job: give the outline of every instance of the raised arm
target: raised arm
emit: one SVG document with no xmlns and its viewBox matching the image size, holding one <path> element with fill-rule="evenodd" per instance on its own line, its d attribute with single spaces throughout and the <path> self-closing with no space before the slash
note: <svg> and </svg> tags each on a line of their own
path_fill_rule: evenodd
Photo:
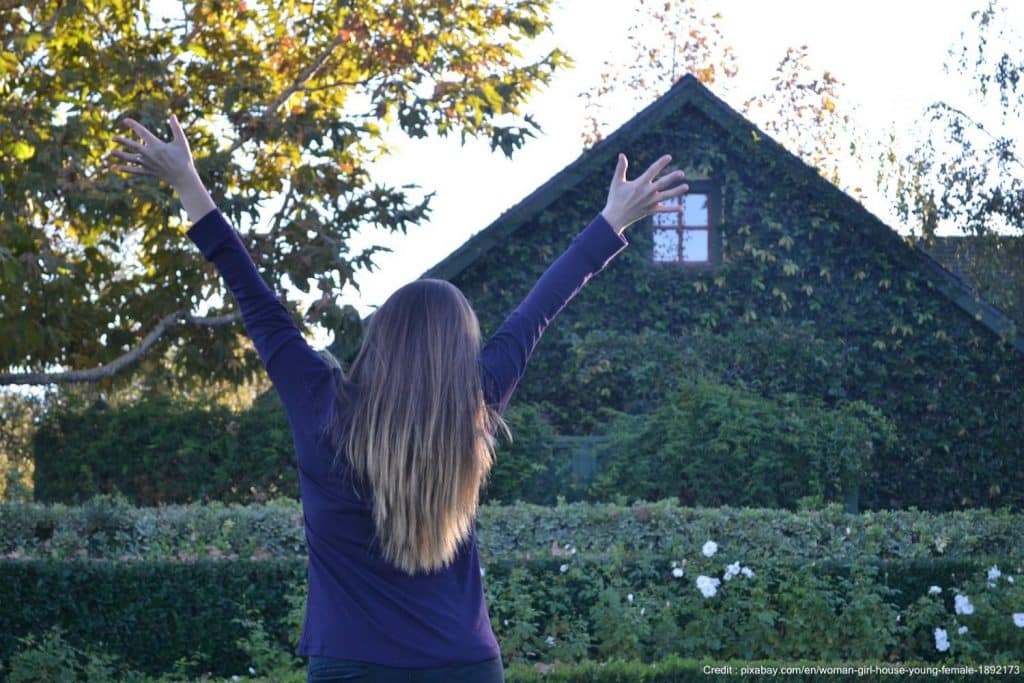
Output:
<svg viewBox="0 0 1024 683">
<path fill-rule="evenodd" d="M 667 155 L 658 160 L 634 181 L 626 181 L 627 159 L 620 153 L 605 207 L 574 240 L 567 249 L 543 274 L 523 301 L 504 322 L 482 349 L 480 360 L 486 400 L 503 414 L 524 372 L 529 358 L 549 323 L 595 274 L 604 269 L 614 256 L 629 244 L 622 234 L 629 225 L 652 213 L 680 211 L 681 207 L 662 204 L 663 200 L 680 196 L 688 190 L 687 185 L 675 185 L 686 178 L 681 170 L 657 177 L 672 159 Z"/>
<path fill-rule="evenodd" d="M 165 143 L 136 121 L 126 118 L 125 123 L 139 134 L 142 143 L 118 136 L 113 138 L 133 151 L 116 150 L 112 153 L 128 163 L 115 168 L 128 173 L 153 176 L 170 184 L 176 190 L 193 225 L 187 233 L 206 259 L 215 265 L 239 305 L 245 329 L 252 340 L 293 425 L 308 419 L 308 403 L 317 389 L 322 388 L 331 375 L 330 367 L 306 341 L 289 313 L 260 275 L 239 235 L 217 208 L 195 169 L 188 143 L 176 117 L 172 115 L 169 122 L 173 137 L 171 142 Z"/>
</svg>

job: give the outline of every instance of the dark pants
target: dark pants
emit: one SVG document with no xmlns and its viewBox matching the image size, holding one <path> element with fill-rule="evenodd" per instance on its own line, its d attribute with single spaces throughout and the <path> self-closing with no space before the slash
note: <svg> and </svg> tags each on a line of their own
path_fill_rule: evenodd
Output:
<svg viewBox="0 0 1024 683">
<path fill-rule="evenodd" d="M 504 683 L 504 673 L 500 657 L 474 663 L 427 669 L 390 667 L 374 663 L 318 656 L 309 656 L 307 683 L 333 683 L 341 681 L 354 681 L 362 683 Z"/>
</svg>

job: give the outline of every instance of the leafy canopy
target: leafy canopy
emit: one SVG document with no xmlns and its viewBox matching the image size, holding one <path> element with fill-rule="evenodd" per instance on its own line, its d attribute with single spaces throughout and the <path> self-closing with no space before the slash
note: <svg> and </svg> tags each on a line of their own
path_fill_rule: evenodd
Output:
<svg viewBox="0 0 1024 683">
<path fill-rule="evenodd" d="M 286 301 L 301 325 L 322 324 L 342 335 L 358 334 L 358 315 L 335 300 L 347 282 L 355 286 L 357 268 L 372 268 L 376 245 L 354 254 L 346 247 L 353 232 L 368 226 L 402 232 L 428 215 L 430 198 L 370 177 L 369 164 L 389 152 L 385 134 L 397 128 L 414 137 L 455 134 L 485 140 L 509 156 L 538 128 L 523 108 L 528 97 L 569 61 L 558 49 L 531 61 L 520 50 L 549 27 L 548 1 L 358 0 L 342 3 L 289 0 L 209 1 L 168 5 L 176 14 L 160 17 L 147 0 L 42 0 L 0 14 L 0 328 L 0 380 L 2 384 L 98 381 L 98 388 L 112 389 L 137 374 L 166 379 L 162 390 L 180 391 L 209 380 L 240 382 L 261 370 L 257 356 L 242 334 L 234 307 L 216 272 L 182 234 L 186 228 L 170 188 L 112 173 L 107 161 L 114 133 L 131 134 L 119 123 L 126 115 L 167 136 L 166 117 L 174 111 L 188 134 L 198 170 L 222 210 L 242 232 L 256 264 L 275 290 L 283 293 L 285 278 L 307 294 L 315 286 L 321 297 L 302 315 Z M 57 363 L 80 371 L 61 376 L 41 372 Z M 204 319 L 190 313 L 211 303 Z"/>
</svg>

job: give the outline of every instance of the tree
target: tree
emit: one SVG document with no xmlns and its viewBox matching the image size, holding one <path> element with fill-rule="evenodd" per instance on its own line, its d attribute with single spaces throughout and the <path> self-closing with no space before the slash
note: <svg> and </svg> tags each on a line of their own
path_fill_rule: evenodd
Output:
<svg viewBox="0 0 1024 683">
<path fill-rule="evenodd" d="M 352 255 L 346 246 L 352 233 L 367 225 L 402 232 L 428 215 L 431 195 L 415 196 L 413 186 L 392 187 L 368 175 L 368 164 L 390 151 L 385 135 L 396 127 L 413 137 L 458 133 L 462 139 L 481 138 L 510 156 L 537 127 L 523 107 L 530 94 L 568 61 L 558 49 L 535 61 L 525 60 L 519 48 L 548 28 L 548 0 L 524 0 L 515 4 L 458 0 L 356 0 L 344 3 L 290 0 L 182 2 L 182 16 L 158 17 L 147 0 L 40 0 L 0 11 L 0 371 L 0 385 L 90 382 L 108 393 L 141 382 L 149 391 L 187 394 L 223 381 L 236 386 L 262 370 L 217 273 L 181 233 L 187 228 L 169 188 L 111 173 L 106 160 L 122 118 L 129 115 L 154 130 L 165 130 L 166 116 L 173 111 L 189 132 L 197 167 L 224 212 L 244 234 L 256 264 L 276 292 L 284 293 L 287 280 L 303 292 L 319 291 L 319 299 L 301 315 L 293 302 L 283 301 L 302 326 L 321 324 L 343 336 L 358 335 L 359 315 L 336 301 L 346 282 L 358 287 L 356 269 L 373 267 L 378 245 Z M 75 370 L 64 373 L 45 372 L 56 363 Z M 263 219 L 262 230 L 245 232 Z"/>
<path fill-rule="evenodd" d="M 722 13 L 709 13 L 700 0 L 673 0 L 658 2 L 638 0 L 635 23 L 626 31 L 629 43 L 628 56 L 621 65 L 609 59 L 597 85 L 580 95 L 586 99 L 588 114 L 583 135 L 584 145 L 590 146 L 604 137 L 610 127 L 602 115 L 607 109 L 609 96 L 631 101 L 633 111 L 637 111 L 664 93 L 688 72 L 705 84 L 715 86 L 716 94 L 728 100 L 732 97 L 739 68 L 734 54 L 721 29 Z M 839 169 L 843 159 L 860 160 L 859 142 L 865 136 L 856 126 L 852 108 L 842 94 L 842 82 L 827 69 L 818 74 L 812 67 L 806 46 L 788 49 L 778 64 L 771 88 L 746 98 L 738 108 L 757 125 L 835 184 L 840 185 Z M 843 186 L 862 199 L 862 188 Z"/>
<path fill-rule="evenodd" d="M 879 185 L 889 194 L 901 219 L 910 226 L 913 235 L 927 250 L 935 246 L 937 229 L 948 226 L 973 239 L 957 240 L 956 259 L 963 263 L 978 294 L 1002 309 L 1019 324 L 1024 324 L 1024 205 L 1024 162 L 1020 151 L 1024 126 L 1024 83 L 1020 82 L 1024 67 L 1024 44 L 1007 17 L 1005 7 L 992 0 L 984 8 L 971 12 L 972 26 L 962 33 L 959 44 L 950 49 L 944 70 L 949 74 L 950 96 L 927 107 L 918 128 L 920 135 L 907 149 L 895 136 L 883 156 Z M 955 87 L 964 83 L 966 92 Z"/>
<path fill-rule="evenodd" d="M 743 111 L 748 117 L 789 151 L 817 169 L 821 175 L 837 186 L 841 185 L 840 171 L 844 160 L 858 159 L 858 144 L 864 134 L 855 127 L 856 116 L 851 116 L 852 109 L 841 95 L 843 83 L 828 70 L 823 70 L 819 76 L 810 63 L 807 45 L 788 49 L 778 65 L 773 80 L 774 86 L 766 93 L 749 98 L 744 102 Z M 843 187 L 854 193 L 860 200 L 864 198 L 862 189 Z"/>
<path fill-rule="evenodd" d="M 6 393 L 0 393 L 0 501 L 30 499 L 32 476 L 34 472 L 34 461 L 31 455 L 31 436 L 38 424 L 39 416 L 46 411 L 46 397 L 41 399 L 31 396 L 18 396 Z"/>
<path fill-rule="evenodd" d="M 606 59 L 599 84 L 580 94 L 586 101 L 587 119 L 582 135 L 585 146 L 589 147 L 601 140 L 608 131 L 609 123 L 603 119 L 609 96 L 617 96 L 632 103 L 631 111 L 637 111 L 662 94 L 687 73 L 693 73 L 702 83 L 711 84 L 722 78 L 732 77 L 739 71 L 731 46 L 726 45 L 719 25 L 721 14 L 706 14 L 699 3 L 692 0 L 639 0 L 635 11 L 636 19 L 626 32 L 629 45 L 628 52 L 632 57 L 627 59 L 624 67 L 611 59 Z"/>
</svg>

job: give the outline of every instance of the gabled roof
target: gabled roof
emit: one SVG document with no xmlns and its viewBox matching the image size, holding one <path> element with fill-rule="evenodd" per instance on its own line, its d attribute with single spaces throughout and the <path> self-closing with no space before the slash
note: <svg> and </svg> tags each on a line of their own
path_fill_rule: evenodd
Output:
<svg viewBox="0 0 1024 683">
<path fill-rule="evenodd" d="M 821 176 L 816 170 L 791 153 L 716 96 L 692 75 L 688 73 L 665 94 L 578 158 L 482 230 L 476 233 L 447 257 L 424 273 L 421 277 L 451 280 L 496 245 L 504 243 L 518 229 L 589 175 L 593 167 L 612 168 L 618 152 L 629 147 L 632 140 L 685 107 L 694 107 L 720 126 L 740 146 L 755 156 L 771 155 L 780 168 L 795 180 L 806 183 L 842 211 L 863 220 L 868 227 L 876 231 L 878 239 L 899 243 L 899 248 L 909 250 L 919 262 L 941 292 L 983 325 L 998 335 L 1013 333 L 1014 346 L 1024 354 L 1024 333 L 1015 331 L 1014 323 L 1001 311 L 983 300 L 961 280 L 948 271 L 919 246 L 911 246 L 896 232 L 868 211 L 865 207 Z"/>
<path fill-rule="evenodd" d="M 1015 240 L 1024 239 L 1024 237 L 1013 235 L 994 235 L 981 237 L 976 235 L 950 235 L 940 236 L 936 235 L 929 245 L 922 240 L 917 240 L 918 245 L 953 274 L 970 286 L 972 279 L 971 269 L 976 260 L 978 249 L 986 244 L 1009 244 Z M 997 282 L 1006 287 L 1012 287 L 1012 274 L 1006 271 L 995 272 Z"/>
</svg>

